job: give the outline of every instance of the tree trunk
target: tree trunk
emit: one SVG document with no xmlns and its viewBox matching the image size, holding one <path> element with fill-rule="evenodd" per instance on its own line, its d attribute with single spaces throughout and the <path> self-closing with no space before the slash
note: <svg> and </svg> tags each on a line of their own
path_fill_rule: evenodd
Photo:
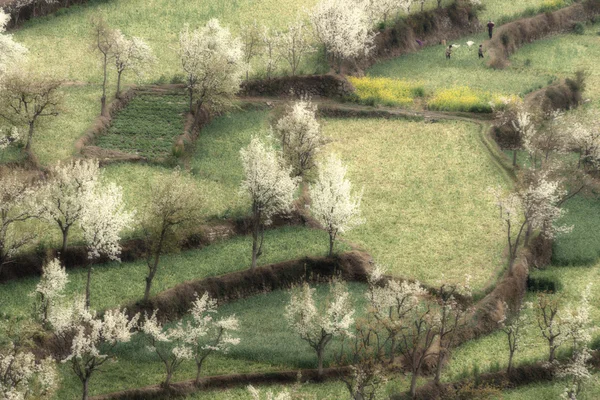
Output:
<svg viewBox="0 0 600 400">
<path fill-rule="evenodd" d="M 89 377 L 86 377 L 83 382 L 83 391 L 82 400 L 88 400 L 89 398 L 88 391 L 89 381 Z"/>
<path fill-rule="evenodd" d="M 30 121 L 29 124 L 28 136 L 26 145 L 25 150 L 26 152 L 30 152 L 31 150 L 31 145 L 32 139 L 34 132 L 34 127 L 35 121 Z"/>
<path fill-rule="evenodd" d="M 121 85 L 121 80 L 122 72 L 124 71 L 119 71 L 118 74 L 117 84 L 117 88 L 115 97 L 118 99 L 120 99 L 121 93 L 120 87 Z"/>
<path fill-rule="evenodd" d="M 414 371 L 413 371 L 411 379 L 410 394 L 412 399 L 416 399 L 416 391 L 418 374 L 418 370 Z"/>
<path fill-rule="evenodd" d="M 554 345 L 554 340 L 551 340 L 550 343 L 550 347 L 549 362 L 553 362 L 555 358 L 555 354 L 556 348 Z"/>
<path fill-rule="evenodd" d="M 444 354 L 443 350 L 444 349 L 440 348 L 438 356 L 438 361 L 436 367 L 436 372 L 434 380 L 435 383 L 438 384 L 440 383 L 442 368 L 443 370 Z"/>
<path fill-rule="evenodd" d="M 197 372 L 195 382 L 196 385 L 198 386 L 200 383 L 201 372 L 203 360 L 201 361 L 196 363 L 197 367 Z"/>
<path fill-rule="evenodd" d="M 91 259 L 89 262 L 87 276 L 86 288 L 85 299 L 85 303 L 86 309 L 89 309 L 90 305 L 90 288 L 91 280 L 92 266 Z"/>
<path fill-rule="evenodd" d="M 149 300 L 153 279 L 157 271 L 159 261 L 160 253 L 160 249 L 159 251 L 155 256 L 154 265 L 152 269 L 150 270 L 149 275 L 145 278 L 146 284 L 144 296 L 143 301 L 146 302 Z"/>
<path fill-rule="evenodd" d="M 509 375 L 512 371 L 512 362 L 513 364 L 514 351 L 511 350 L 509 356 L 509 360 L 508 365 L 507 372 Z"/>
<path fill-rule="evenodd" d="M 331 257 L 333 256 L 334 245 L 335 241 L 336 235 L 335 233 L 330 233 L 329 236 L 329 251 L 328 256 Z"/>
<path fill-rule="evenodd" d="M 167 371 L 167 376 L 164 383 L 163 384 L 164 387 L 167 388 L 170 386 L 170 382 L 172 377 L 173 372 L 171 371 Z"/>
<path fill-rule="evenodd" d="M 323 354 L 324 350 L 323 348 L 319 348 L 317 351 L 318 363 L 318 378 L 321 379 L 323 375 Z"/>
<path fill-rule="evenodd" d="M 64 259 L 67 249 L 68 238 L 69 228 L 71 227 L 68 226 L 62 230 L 62 239 L 61 256 L 64 263 L 65 259 Z"/>
<path fill-rule="evenodd" d="M 396 339 L 395 334 L 393 337 L 392 335 L 391 345 L 390 364 L 393 365 L 395 361 L 395 355 L 396 343 Z"/>
<path fill-rule="evenodd" d="M 107 71 L 108 55 L 104 54 L 103 75 L 102 95 L 101 100 L 101 116 L 107 116 L 106 107 L 106 93 L 107 75 Z"/>
</svg>

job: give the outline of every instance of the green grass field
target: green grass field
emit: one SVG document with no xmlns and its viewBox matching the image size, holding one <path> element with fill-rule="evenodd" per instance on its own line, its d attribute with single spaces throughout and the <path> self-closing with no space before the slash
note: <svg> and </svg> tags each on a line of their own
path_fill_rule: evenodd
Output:
<svg viewBox="0 0 600 400">
<path fill-rule="evenodd" d="M 103 148 L 117 150 L 142 156 L 154 161 L 164 160 L 172 154 L 172 149 L 176 138 L 184 133 L 185 120 L 188 109 L 187 96 L 182 91 L 178 94 L 163 95 L 147 94 L 139 94 L 128 104 L 126 108 L 118 113 L 113 119 L 107 133 L 99 137 L 96 141 L 96 145 Z"/>
<path fill-rule="evenodd" d="M 467 273 L 472 275 L 472 283 L 477 291 L 494 279 L 502 265 L 503 229 L 493 204 L 486 192 L 486 188 L 499 184 L 506 185 L 508 181 L 491 160 L 489 154 L 480 139 L 478 126 L 459 122 L 443 122 L 432 124 L 416 122 L 377 120 L 327 119 L 324 126 L 324 133 L 334 141 L 326 149 L 338 154 L 349 169 L 349 176 L 356 190 L 364 189 L 362 208 L 366 224 L 348 233 L 345 238 L 365 248 L 379 262 L 388 266 L 393 274 L 418 279 L 428 284 L 437 284 L 444 280 L 461 281 Z"/>
<path fill-rule="evenodd" d="M 156 294 L 183 282 L 242 270 L 250 267 L 251 249 L 251 237 L 237 237 L 200 249 L 162 256 L 159 272 L 154 280 L 152 293 Z M 111 307 L 116 307 L 141 298 L 143 294 L 147 267 L 143 259 L 138 261 L 125 263 L 111 263 L 104 265 L 95 266 L 92 279 L 91 300 L 92 308 L 100 310 Z M 309 255 L 326 255 L 328 248 L 328 236 L 324 231 L 298 227 L 289 227 L 265 232 L 264 256 L 258 259 L 261 265 L 303 257 Z M 0 310 L 10 315 L 30 316 L 33 299 L 25 295 L 33 291 L 39 279 L 38 277 L 11 281 L 2 285 L 2 295 L 0 299 Z M 86 269 L 76 269 L 69 272 L 70 281 L 67 287 L 67 294 L 72 295 L 84 294 L 86 278 Z M 340 246 L 340 252 L 348 247 Z"/>
</svg>

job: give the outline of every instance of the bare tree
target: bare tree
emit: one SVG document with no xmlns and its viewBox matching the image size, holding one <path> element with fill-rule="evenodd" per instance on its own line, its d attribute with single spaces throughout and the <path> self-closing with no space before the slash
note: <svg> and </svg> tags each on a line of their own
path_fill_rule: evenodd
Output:
<svg viewBox="0 0 600 400">
<path fill-rule="evenodd" d="M 107 116 L 106 99 L 106 92 L 108 73 L 108 65 L 113 55 L 113 50 L 117 42 L 115 39 L 116 31 L 109 26 L 102 15 L 93 16 L 90 22 L 92 27 L 93 47 L 100 53 L 102 61 L 103 76 L 101 105 L 101 116 Z"/>
<path fill-rule="evenodd" d="M 558 348 L 566 339 L 566 334 L 562 330 L 562 322 L 559 315 L 560 303 L 558 298 L 545 293 L 542 293 L 537 295 L 536 310 L 536 318 L 538 326 L 543 337 L 548 342 L 549 350 L 549 362 L 553 362 L 555 358 L 555 353 Z"/>
<path fill-rule="evenodd" d="M 39 76 L 27 71 L 17 71 L 7 76 L 3 85 L 3 89 L 0 93 L 0 116 L 15 126 L 27 126 L 28 130 L 25 151 L 30 155 L 33 138 L 35 130 L 40 118 L 59 115 L 62 98 L 58 90 L 61 85 L 61 81 L 52 78 Z"/>
<path fill-rule="evenodd" d="M 297 22 L 290 26 L 286 32 L 281 33 L 279 43 L 279 53 L 284 60 L 289 64 L 292 76 L 295 76 L 302 60 L 305 56 L 313 51 L 313 48 L 308 39 L 307 30 L 305 23 L 299 19 Z"/>
<path fill-rule="evenodd" d="M 246 69 L 246 81 L 249 81 L 249 72 L 251 69 L 251 60 L 260 53 L 262 45 L 260 28 L 255 19 L 253 22 L 241 25 L 240 30 L 241 41 L 242 43 L 243 59 Z"/>
</svg>

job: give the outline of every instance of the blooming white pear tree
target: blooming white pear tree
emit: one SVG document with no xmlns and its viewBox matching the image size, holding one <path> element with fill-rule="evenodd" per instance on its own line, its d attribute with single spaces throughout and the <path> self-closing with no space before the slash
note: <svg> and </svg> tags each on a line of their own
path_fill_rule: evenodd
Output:
<svg viewBox="0 0 600 400">
<path fill-rule="evenodd" d="M 153 183 L 150 197 L 142 224 L 146 243 L 146 260 L 148 271 L 144 296 L 144 302 L 149 299 L 153 280 L 159 268 L 160 257 L 167 248 L 178 245 L 178 240 L 182 231 L 199 217 L 202 203 L 200 193 L 195 187 L 185 180 L 180 169 L 175 169 L 172 173 L 159 178 Z"/>
<path fill-rule="evenodd" d="M 315 297 L 315 290 L 306 283 L 296 290 L 292 292 L 290 302 L 287 306 L 285 316 L 291 328 L 316 351 L 318 363 L 318 374 L 320 378 L 323 373 L 323 358 L 326 347 L 335 336 L 352 335 L 351 327 L 354 322 L 354 312 L 349 292 L 346 285 L 341 280 L 330 284 L 329 297 L 319 305 Z"/>
<path fill-rule="evenodd" d="M 570 137 L 570 147 L 579 154 L 578 166 L 586 169 L 597 168 L 600 164 L 600 113 L 596 110 L 590 109 L 576 115 L 575 114 L 574 119 L 569 119 L 565 125 L 566 130 Z"/>
<path fill-rule="evenodd" d="M 568 363 L 560 367 L 558 371 L 556 371 L 556 377 L 560 379 L 568 378 L 570 381 L 570 386 L 566 387 L 560 398 L 564 400 L 577 400 L 579 394 L 582 392 L 583 386 L 586 382 L 592 380 L 593 378 L 588 362 L 593 358 L 587 345 L 585 345 L 576 352 Z"/>
<path fill-rule="evenodd" d="M 35 289 L 31 294 L 36 298 L 36 317 L 45 324 L 49 322 L 49 318 L 50 308 L 57 306 L 57 301 L 64 297 L 64 290 L 68 281 L 68 275 L 64 267 L 62 267 L 58 259 L 54 259 L 44 264 L 42 272 L 42 276 Z"/>
<path fill-rule="evenodd" d="M 179 54 L 186 77 L 186 84 L 189 94 L 190 112 L 194 112 L 193 104 L 195 99 L 197 110 L 204 105 L 215 111 L 219 110 L 229 104 L 232 98 L 239 90 L 242 76 L 246 68 L 244 64 L 242 46 L 239 40 L 233 37 L 228 29 L 222 27 L 217 19 L 210 19 L 204 28 L 192 31 L 186 25 L 181 32 L 179 39 Z"/>
<path fill-rule="evenodd" d="M 134 213 L 126 211 L 121 187 L 111 183 L 101 191 L 88 193 L 83 200 L 85 204 L 79 222 L 88 251 L 89 261 L 86 288 L 86 308 L 90 305 L 90 289 L 92 266 L 92 260 L 104 255 L 111 260 L 120 261 L 119 256 L 121 251 L 121 247 L 119 242 L 122 231 L 131 227 Z"/>
<path fill-rule="evenodd" d="M 343 61 L 352 60 L 368 56 L 374 47 L 374 39 L 376 34 L 372 29 L 372 24 L 364 8 L 350 5 L 346 0 L 321 0 L 313 9 L 310 14 L 310 19 L 317 37 L 324 47 L 331 63 L 336 66 L 339 73 Z"/>
<path fill-rule="evenodd" d="M 82 383 L 83 400 L 87 400 L 89 396 L 89 382 L 92 375 L 96 372 L 108 361 L 115 358 L 109 355 L 117 344 L 129 342 L 132 336 L 132 332 L 137 325 L 139 314 L 137 314 L 130 319 L 127 315 L 126 310 L 107 310 L 102 317 L 98 317 L 95 311 L 85 308 L 82 300 L 77 300 L 72 305 L 56 311 L 51 314 L 56 337 L 70 344 L 68 354 L 61 362 L 70 364 L 73 371 Z"/>
<path fill-rule="evenodd" d="M 139 76 L 152 64 L 157 61 L 149 45 L 142 39 L 137 37 L 127 38 L 121 31 L 117 29 L 112 36 L 114 43 L 111 50 L 115 69 L 117 72 L 117 82 L 116 97 L 119 98 L 121 93 L 121 84 L 122 74 L 126 71 L 130 70 Z"/>
<path fill-rule="evenodd" d="M 49 179 L 40 192 L 40 217 L 48 222 L 57 224 L 62 234 L 62 240 L 61 255 L 65 254 L 67 247 L 70 229 L 80 220 L 86 206 L 86 199 L 93 197 L 98 187 L 101 171 L 97 160 L 76 160 L 63 163 L 59 163 L 51 167 L 49 171 Z"/>
<path fill-rule="evenodd" d="M 278 45 L 278 51 L 281 58 L 286 61 L 290 68 L 292 76 L 296 75 L 302 61 L 306 56 L 314 51 L 314 49 L 308 37 L 308 30 L 304 20 L 298 19 L 295 23 L 291 24 L 286 31 L 282 32 L 279 36 Z"/>
<path fill-rule="evenodd" d="M 239 344 L 240 339 L 232 336 L 230 332 L 239 331 L 239 323 L 235 315 L 230 316 L 225 318 L 215 319 L 214 316 L 217 312 L 217 302 L 206 293 L 201 297 L 197 296 L 190 309 L 191 319 L 183 321 L 182 328 L 187 337 L 186 344 L 191 348 L 197 368 L 196 384 L 200 384 L 201 369 L 206 358 L 214 352 L 227 353 L 231 347 Z"/>
<path fill-rule="evenodd" d="M 7 25 L 11 17 L 2 9 L 0 9 L 0 82 L 9 69 L 11 69 L 22 60 L 27 51 L 25 47 L 14 41 L 12 35 L 5 33 Z"/>
<path fill-rule="evenodd" d="M 43 400 L 51 398 L 58 384 L 58 375 L 56 369 L 54 360 L 50 357 L 37 362 L 34 354 L 21 348 L 22 347 L 11 343 L 4 348 L 0 349 L 0 398 L 8 400 L 23 400 L 31 398 Z"/>
<path fill-rule="evenodd" d="M 292 167 L 292 175 L 295 176 L 305 178 L 307 173 L 315 166 L 315 157 L 319 150 L 325 144 L 320 125 L 316 118 L 317 106 L 308 99 L 303 99 L 293 103 L 286 113 L 276 124 L 274 130 L 281 142 L 284 158 L 288 165 Z"/>
<path fill-rule="evenodd" d="M 264 236 L 264 226 L 271 224 L 271 217 L 277 214 L 286 213 L 290 211 L 299 178 L 290 178 L 291 167 L 285 166 L 279 154 L 268 144 L 257 137 L 253 137 L 249 145 L 240 152 L 245 178 L 242 182 L 240 191 L 242 195 L 249 196 L 252 204 L 252 234 L 253 240 L 251 269 L 255 269 L 257 264 L 257 258 L 261 255 Z"/>
<path fill-rule="evenodd" d="M 10 258 L 21 248 L 34 239 L 34 235 L 29 234 L 17 228 L 18 225 L 37 215 L 37 206 L 31 201 L 35 196 L 36 188 L 30 185 L 23 177 L 19 176 L 17 172 L 13 172 L 0 177 L 0 274 L 5 266 L 10 263 Z"/>
<path fill-rule="evenodd" d="M 333 249 L 336 238 L 339 233 L 344 233 L 365 222 L 361 216 L 360 209 L 362 194 L 352 196 L 351 183 L 346 177 L 347 170 L 336 156 L 331 155 L 326 161 L 319 166 L 318 176 L 317 180 L 314 184 L 310 185 L 311 202 L 311 211 L 318 222 L 322 224 L 329 235 L 329 256 L 333 256 Z"/>
</svg>

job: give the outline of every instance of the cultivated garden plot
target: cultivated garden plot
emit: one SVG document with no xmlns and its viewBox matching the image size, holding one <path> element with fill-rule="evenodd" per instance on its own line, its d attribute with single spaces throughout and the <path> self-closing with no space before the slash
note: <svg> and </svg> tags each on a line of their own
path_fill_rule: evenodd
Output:
<svg viewBox="0 0 600 400">
<path fill-rule="evenodd" d="M 599 397 L 600 303 L 600 251 L 598 191 L 600 187 L 599 36 L 600 0 L 503 0 L 488 4 L 488 0 L 247 0 L 204 2 L 120 0 L 25 1 L 5 4 L 0 17 L 0 399 L 82 400 L 167 399 L 399 399 L 536 398 L 589 399 Z"/>
</svg>

